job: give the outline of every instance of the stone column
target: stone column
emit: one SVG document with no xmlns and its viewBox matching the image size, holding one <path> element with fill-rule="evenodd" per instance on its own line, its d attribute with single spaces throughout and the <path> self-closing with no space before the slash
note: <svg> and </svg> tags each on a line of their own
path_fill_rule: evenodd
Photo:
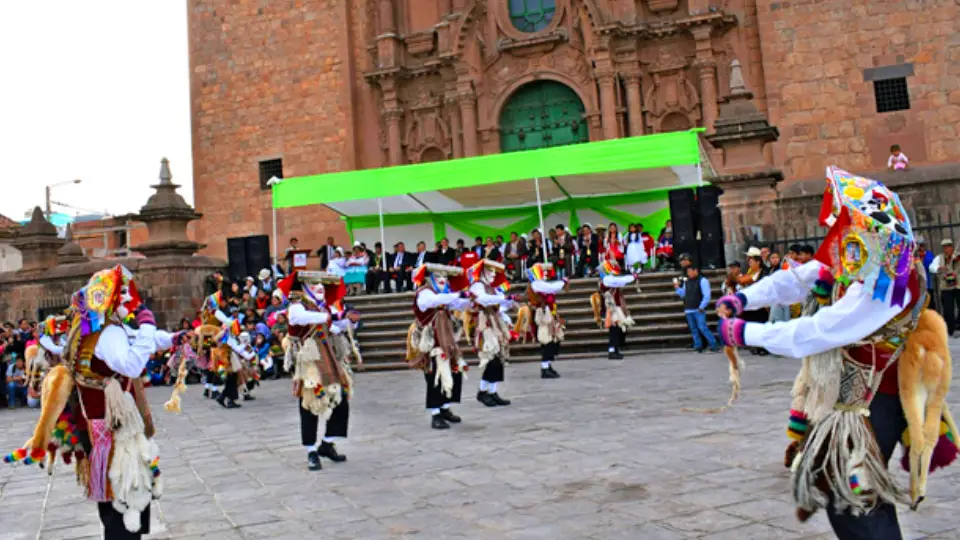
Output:
<svg viewBox="0 0 960 540">
<path fill-rule="evenodd" d="M 708 133 L 714 133 L 714 125 L 718 116 L 717 102 L 716 61 L 713 54 L 711 33 L 713 28 L 707 26 L 694 28 L 693 33 L 696 44 L 696 58 L 694 65 L 699 71 L 700 92 L 702 108 L 702 119 Z"/>
<path fill-rule="evenodd" d="M 380 0 L 379 5 L 379 11 L 380 33 L 394 33 L 397 31 L 393 5 L 392 0 Z"/>
<path fill-rule="evenodd" d="M 611 69 L 598 69 L 595 74 L 600 89 L 601 113 L 601 117 L 604 139 L 616 139 L 618 135 L 616 113 L 615 72 Z"/>
<path fill-rule="evenodd" d="M 388 155 L 389 165 L 393 166 L 402 164 L 403 158 L 400 121 L 403 115 L 403 110 L 398 108 L 390 108 L 385 110 L 383 114 L 387 128 L 388 142 Z"/>
<path fill-rule="evenodd" d="M 462 81 L 459 85 L 459 104 L 462 120 L 463 142 L 463 150 L 465 157 L 470 157 L 478 155 L 477 114 L 476 108 L 477 102 L 476 96 L 469 81 L 464 84 Z"/>
<path fill-rule="evenodd" d="M 635 72 L 625 75 L 627 95 L 627 108 L 629 120 L 629 135 L 632 136 L 644 135 L 642 112 L 642 107 L 640 83 L 640 74 Z"/>
<path fill-rule="evenodd" d="M 453 157 L 458 158 L 463 157 L 464 153 L 461 135 L 462 128 L 461 123 L 461 114 L 455 98 L 446 100 L 446 104 L 449 110 L 449 118 L 451 130 Z"/>
</svg>

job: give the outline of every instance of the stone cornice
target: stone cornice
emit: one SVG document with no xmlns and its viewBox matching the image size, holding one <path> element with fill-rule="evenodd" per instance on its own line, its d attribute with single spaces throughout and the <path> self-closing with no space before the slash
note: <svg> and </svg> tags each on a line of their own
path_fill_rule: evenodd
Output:
<svg viewBox="0 0 960 540">
<path fill-rule="evenodd" d="M 655 39 L 667 37 L 683 32 L 690 31 L 695 28 L 707 26 L 720 30 L 726 30 L 735 26 L 739 20 L 735 15 L 725 13 L 721 11 L 717 11 L 669 20 L 628 24 L 621 21 L 609 23 L 601 26 L 596 30 L 602 35 L 608 35 L 618 37 L 638 37 L 642 39 Z"/>
</svg>

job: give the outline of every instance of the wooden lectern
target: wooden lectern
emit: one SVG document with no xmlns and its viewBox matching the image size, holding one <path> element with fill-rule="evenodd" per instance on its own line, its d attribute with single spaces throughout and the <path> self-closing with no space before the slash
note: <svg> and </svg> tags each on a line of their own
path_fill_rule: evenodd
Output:
<svg viewBox="0 0 960 540">
<path fill-rule="evenodd" d="M 307 269 L 307 263 L 310 250 L 293 250 L 289 252 L 292 259 L 292 268 L 294 271 L 305 270 Z"/>
</svg>

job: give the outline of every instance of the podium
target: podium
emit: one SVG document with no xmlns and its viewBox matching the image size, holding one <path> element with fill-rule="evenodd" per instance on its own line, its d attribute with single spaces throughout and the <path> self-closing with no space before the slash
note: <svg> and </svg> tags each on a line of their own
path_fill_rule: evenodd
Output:
<svg viewBox="0 0 960 540">
<path fill-rule="evenodd" d="M 294 271 L 305 270 L 307 269 L 307 263 L 310 250 L 291 250 L 289 254 L 291 261 L 292 268 Z"/>
</svg>

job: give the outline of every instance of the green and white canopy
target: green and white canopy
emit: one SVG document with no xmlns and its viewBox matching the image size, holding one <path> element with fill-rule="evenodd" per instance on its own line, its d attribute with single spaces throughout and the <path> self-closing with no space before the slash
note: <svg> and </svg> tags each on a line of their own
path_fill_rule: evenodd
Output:
<svg viewBox="0 0 960 540">
<path fill-rule="evenodd" d="M 674 189 L 701 185 L 712 173 L 699 145 L 700 129 L 428 163 L 291 178 L 273 186 L 273 202 L 275 209 L 323 203 L 341 215 L 353 239 L 371 244 L 384 238 L 387 251 L 398 240 L 412 246 L 416 241 L 463 238 L 472 246 L 472 237 L 527 232 L 541 225 L 541 218 L 552 226 L 562 223 L 576 229 L 581 223 L 617 222 L 624 229 L 629 222 L 641 222 L 655 234 L 669 217 L 666 193 Z"/>
</svg>

